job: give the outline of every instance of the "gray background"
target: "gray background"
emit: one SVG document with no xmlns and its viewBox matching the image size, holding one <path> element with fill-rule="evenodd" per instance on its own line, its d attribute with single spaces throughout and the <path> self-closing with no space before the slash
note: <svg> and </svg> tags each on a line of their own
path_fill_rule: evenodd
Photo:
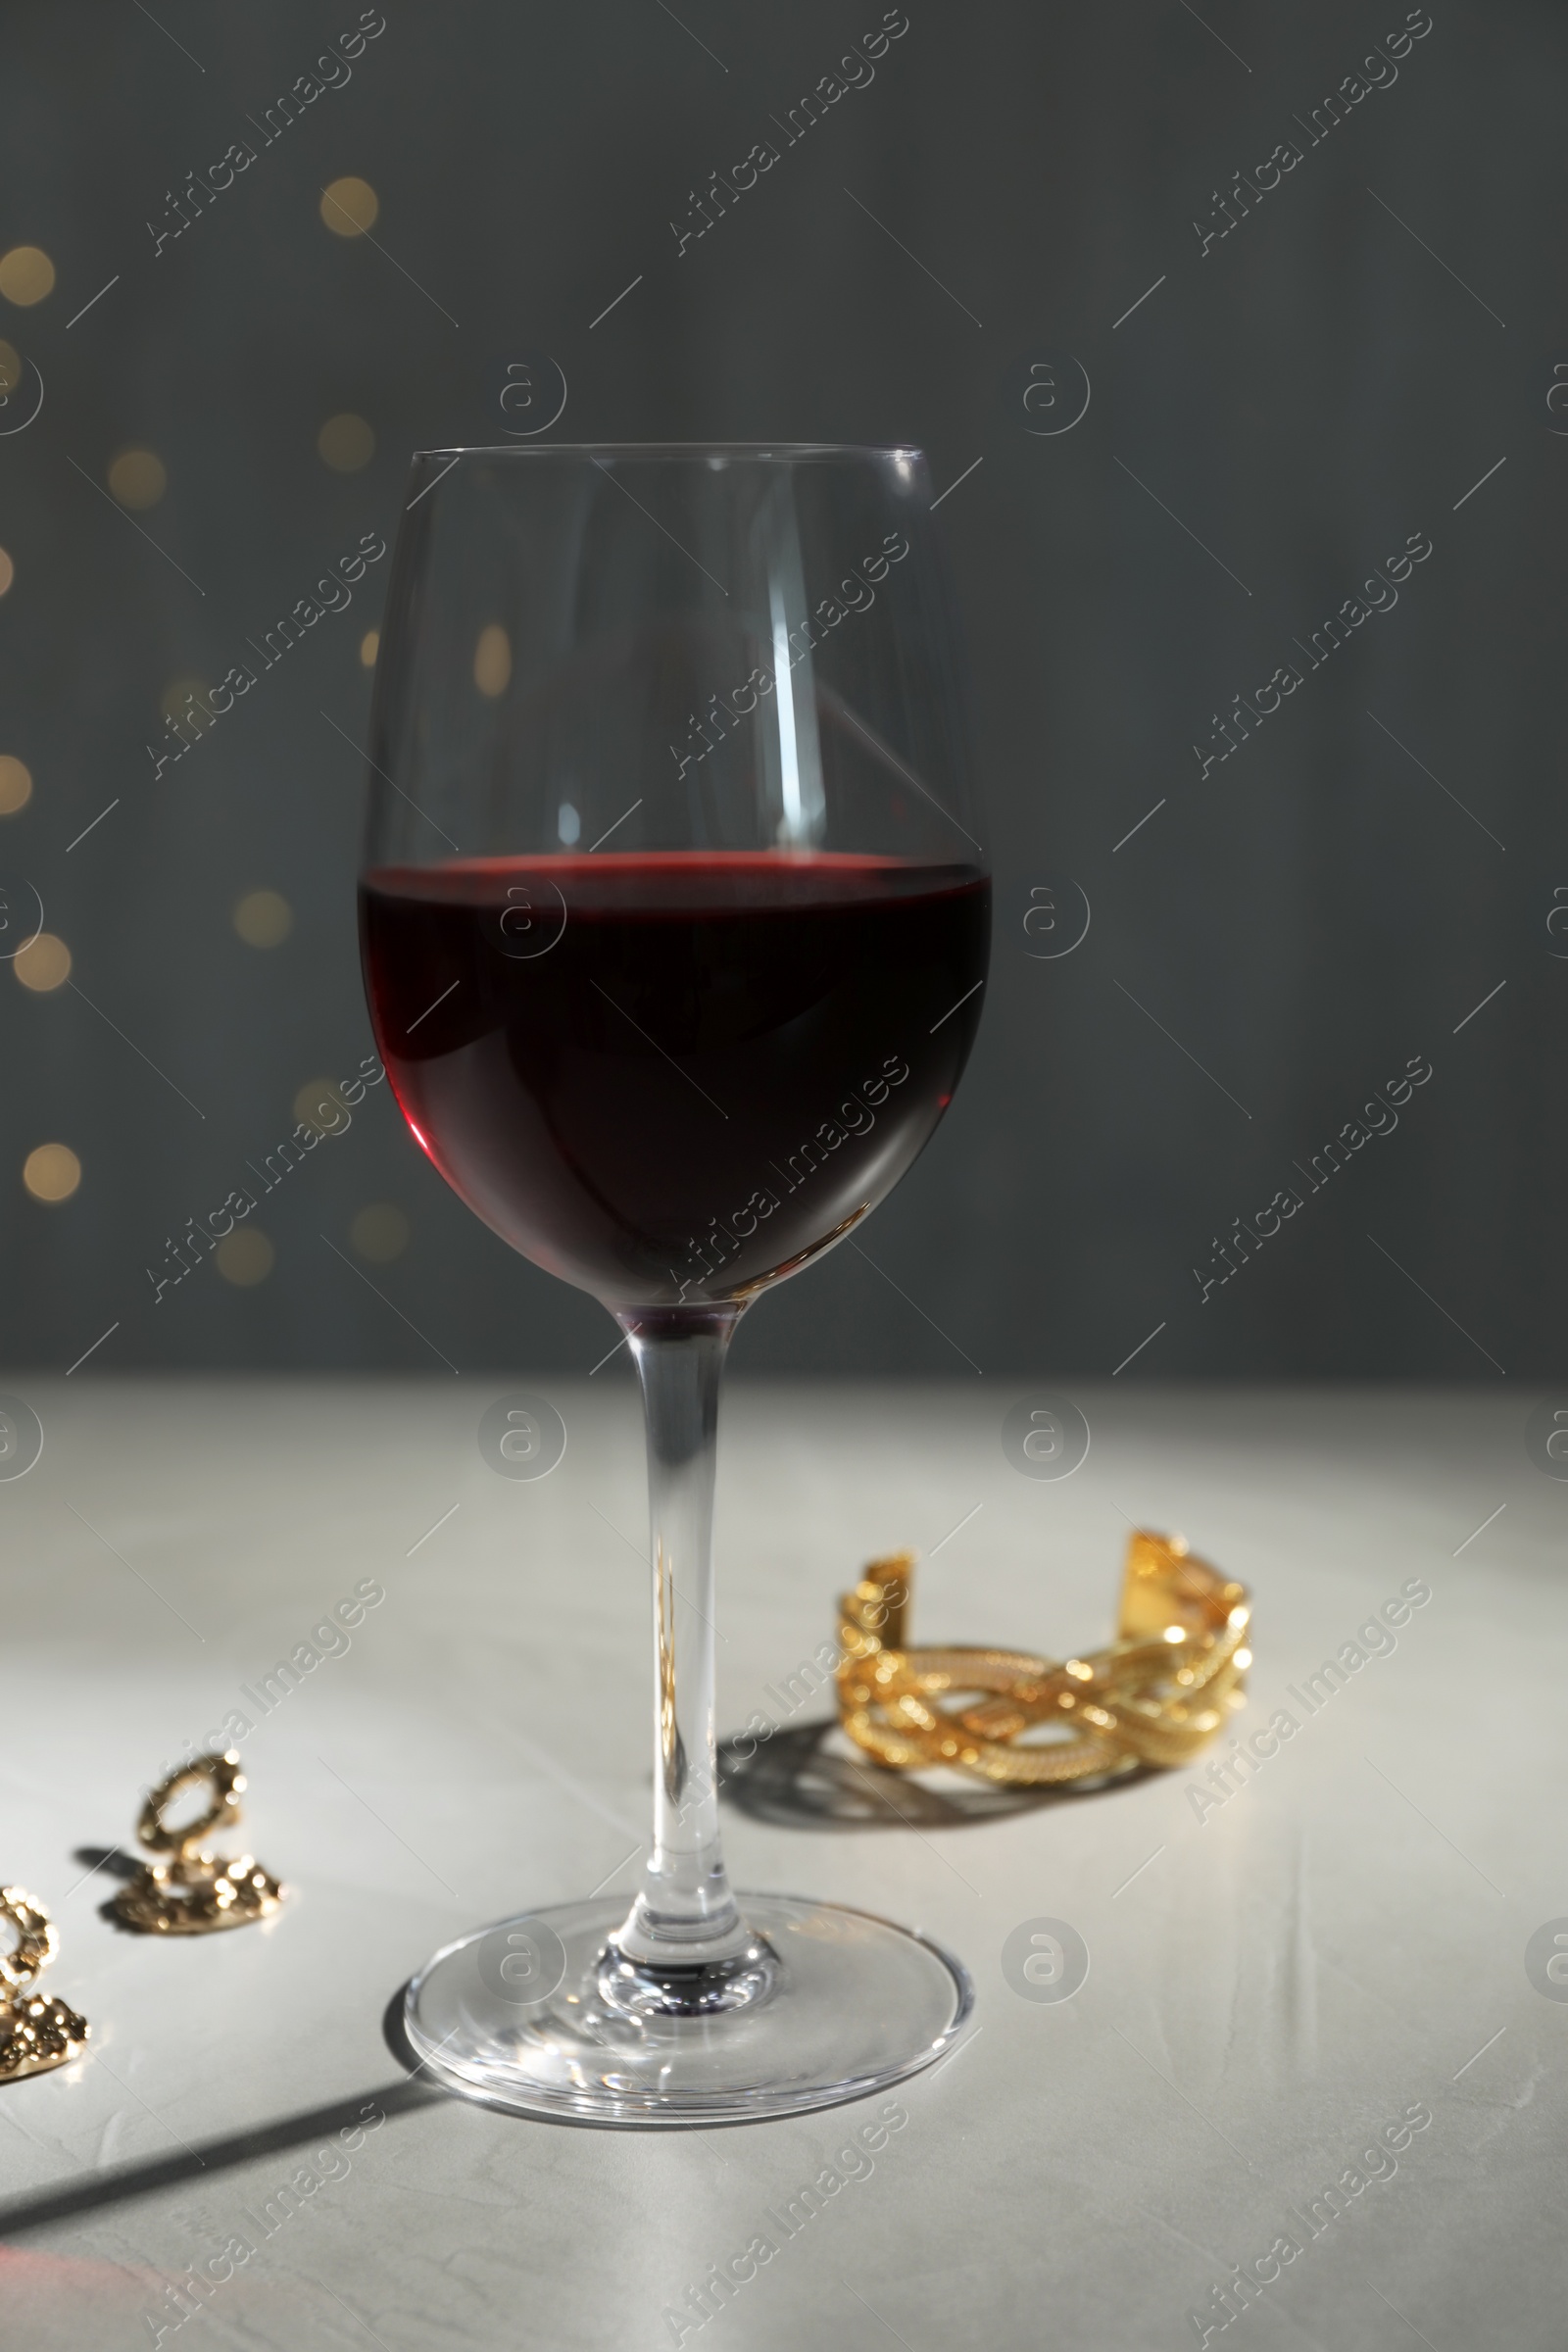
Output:
<svg viewBox="0 0 1568 2352">
<path fill-rule="evenodd" d="M 760 18 L 704 0 L 519 10 L 399 5 L 354 69 L 157 259 L 147 227 L 189 169 L 212 164 L 357 12 L 162 3 L 158 13 L 12 6 L 0 88 L 4 242 L 43 245 L 60 272 L 49 301 L 0 318 L 47 387 L 37 421 L 0 440 L 0 536 L 18 569 L 0 612 L 4 741 L 35 774 L 30 808 L 0 825 L 0 869 L 37 885 L 76 985 L 33 998 L 0 972 L 5 1355 L 62 1370 L 117 1323 L 88 1367 L 264 1366 L 587 1370 L 614 1337 L 600 1308 L 505 1251 L 419 1158 L 383 1089 L 265 1205 L 276 1268 L 245 1292 L 205 1268 L 155 1307 L 145 1270 L 290 1130 L 302 1082 L 348 1073 L 369 1047 L 353 924 L 361 765 L 321 713 L 360 740 L 385 564 L 188 760 L 151 780 L 160 695 L 174 676 L 216 677 L 368 529 L 394 532 L 411 447 L 495 438 L 494 355 L 546 349 L 570 384 L 557 438 L 916 439 L 953 494 L 943 508 L 965 616 L 1000 913 L 986 1023 L 955 1112 L 865 1239 L 780 1291 L 740 1334 L 737 1362 L 758 1369 L 1108 1373 L 1162 1324 L 1124 1375 L 1540 1376 L 1563 1293 L 1559 962 L 1545 920 L 1568 863 L 1546 683 L 1561 611 L 1551 526 L 1568 458 L 1545 405 L 1562 300 L 1560 131 L 1568 28 L 1546 6 L 1434 2 L 1433 30 L 1231 235 L 1200 252 L 1215 190 L 1267 156 L 1405 13 L 1351 5 L 942 9 L 909 0 L 909 31 L 710 235 L 674 255 L 693 186 L 738 160 L 881 13 L 813 3 Z M 1205 1304 L 1191 1271 L 1416 1054 L 1435 1071 L 1400 1118 Z M 1400 594 L 1205 782 L 1191 747 L 1416 531 L 1435 547 Z M 1092 403 L 1072 431 L 1032 437 L 1018 391 L 1030 360 L 1068 351 L 1088 373 Z M 413 1245 L 367 1287 L 339 1257 L 355 1210 L 384 1200 L 409 1215 Z M 158 450 L 170 489 L 135 531 L 100 486 L 124 444 Z M 1030 956 L 1030 891 L 1087 892 L 1091 930 L 1070 956 Z M 379 191 L 375 245 L 324 231 L 318 190 L 351 172 Z M 22 1190 L 22 1158 L 45 1139 L 79 1152 L 80 1192 L 50 1209 Z M 266 885 L 294 907 L 288 944 L 260 954 L 233 933 L 234 901 Z M 348 409 L 375 427 L 374 462 L 340 477 L 316 456 L 318 425 Z"/>
</svg>

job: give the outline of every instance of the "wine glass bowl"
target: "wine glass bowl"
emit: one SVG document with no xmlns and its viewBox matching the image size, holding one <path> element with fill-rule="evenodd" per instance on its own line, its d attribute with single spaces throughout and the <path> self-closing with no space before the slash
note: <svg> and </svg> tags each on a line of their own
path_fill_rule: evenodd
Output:
<svg viewBox="0 0 1568 2352">
<path fill-rule="evenodd" d="M 906 1171 L 950 1103 L 977 1026 L 988 954 L 990 889 L 967 779 L 955 643 L 923 460 L 910 449 L 567 448 L 432 453 L 416 458 L 378 660 L 360 931 L 377 1044 L 413 1134 L 458 1194 L 513 1248 L 602 1300 L 622 1325 L 642 1381 L 649 1441 L 654 1603 L 655 1834 L 637 1899 L 558 1906 L 460 1938 L 414 1981 L 406 2012 L 414 2047 L 453 2086 L 508 2106 L 600 2122 L 690 2121 L 815 2106 L 896 2080 L 949 2045 L 968 2006 L 963 1972 L 922 1937 L 843 1907 L 730 1892 L 719 1848 L 713 1753 L 711 1501 L 719 1377 L 733 1327 L 754 1298 L 848 1235 Z"/>
<path fill-rule="evenodd" d="M 399 1099 L 418 1139 L 460 1195 L 515 1249 L 619 1310 L 746 1300 L 846 1234 L 897 1182 L 932 1133 L 967 1054 L 986 936 L 986 882 L 961 864 L 923 866 L 842 852 L 610 852 L 538 859 L 451 860 L 433 869 L 376 868 L 364 881 L 364 941 L 378 1038 Z"/>
</svg>

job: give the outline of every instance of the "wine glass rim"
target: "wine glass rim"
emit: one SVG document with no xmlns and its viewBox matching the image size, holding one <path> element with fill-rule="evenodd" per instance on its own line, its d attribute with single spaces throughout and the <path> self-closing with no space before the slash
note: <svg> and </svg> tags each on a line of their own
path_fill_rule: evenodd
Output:
<svg viewBox="0 0 1568 2352">
<path fill-rule="evenodd" d="M 514 458 L 523 460 L 637 457 L 641 459 L 698 460 L 717 457 L 787 461 L 808 458 L 857 458 L 925 464 L 925 452 L 914 444 L 853 444 L 773 440 L 754 442 L 554 442 L 523 449 L 515 444 L 449 446 L 416 449 L 411 461 L 445 459 L 454 463 L 464 459 Z"/>
</svg>

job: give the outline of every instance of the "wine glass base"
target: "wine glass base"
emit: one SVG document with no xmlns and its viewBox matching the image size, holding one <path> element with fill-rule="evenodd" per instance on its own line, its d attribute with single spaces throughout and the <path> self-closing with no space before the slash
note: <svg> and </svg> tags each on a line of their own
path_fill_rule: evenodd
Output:
<svg viewBox="0 0 1568 2352">
<path fill-rule="evenodd" d="M 760 2119 L 815 2109 L 869 2094 L 930 2065 L 956 2041 L 973 2006 L 972 1985 L 961 1965 L 925 1937 L 858 1910 L 785 1895 L 741 1895 L 745 1920 L 777 1959 L 777 1976 L 765 1998 L 711 2016 L 628 2015 L 602 1997 L 599 1971 L 609 1940 L 626 1917 L 624 1896 L 552 1907 L 474 1932 L 442 1948 L 410 1984 L 404 2023 L 414 2053 L 442 2083 L 464 2095 L 513 2111 L 600 2126 L 686 2126 Z"/>
</svg>

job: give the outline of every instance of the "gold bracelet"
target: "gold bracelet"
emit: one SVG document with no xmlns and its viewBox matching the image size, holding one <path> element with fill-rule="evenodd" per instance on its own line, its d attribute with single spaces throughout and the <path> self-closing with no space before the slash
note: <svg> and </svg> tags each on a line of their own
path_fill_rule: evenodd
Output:
<svg viewBox="0 0 1568 2352">
<path fill-rule="evenodd" d="M 906 1643 L 914 1553 L 904 1552 L 870 1563 L 858 1587 L 841 1599 L 839 1691 L 841 1725 L 850 1738 L 884 1766 L 906 1772 L 940 1765 L 1002 1785 L 1034 1786 L 1114 1777 L 1143 1767 L 1184 1766 L 1209 1743 L 1244 1698 L 1250 1604 L 1247 1588 L 1189 1551 L 1185 1538 L 1139 1532 L 1129 1542 L 1116 1639 L 1108 1646 L 1055 1663 L 1034 1655 L 979 1646 L 914 1647 Z M 1044 1727 L 1046 1736 L 1026 1742 L 1021 1736 Z"/>
</svg>

